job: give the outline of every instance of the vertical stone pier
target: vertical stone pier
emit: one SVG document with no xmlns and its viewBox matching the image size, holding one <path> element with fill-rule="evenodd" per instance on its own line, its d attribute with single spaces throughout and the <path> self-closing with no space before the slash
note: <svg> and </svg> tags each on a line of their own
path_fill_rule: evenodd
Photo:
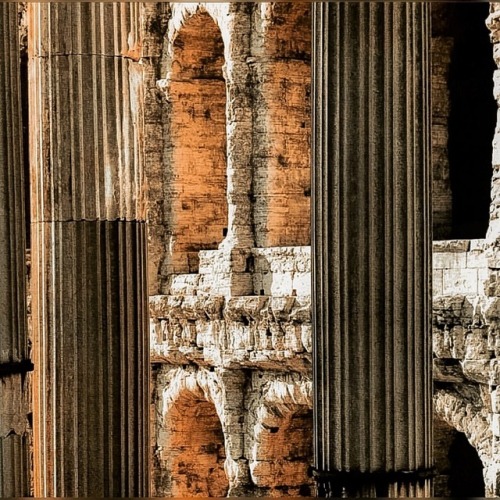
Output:
<svg viewBox="0 0 500 500">
<path fill-rule="evenodd" d="M 18 3 L 0 3 L 0 220 L 0 498 L 21 497 L 30 495 L 30 466 L 28 445 L 27 414 L 29 410 L 29 394 L 26 374 L 32 367 L 29 357 L 26 316 L 26 267 L 24 189 L 24 170 L 22 136 Z"/>
<path fill-rule="evenodd" d="M 140 3 L 71 3 L 29 4 L 30 109 L 34 120 L 30 123 L 32 184 L 33 298 L 33 324 L 36 360 L 34 392 L 35 436 L 35 496 L 134 497 L 149 495 L 149 368 L 145 204 L 143 169 L 143 138 L 141 46 L 138 33 Z"/>
<path fill-rule="evenodd" d="M 313 211 L 314 426 L 315 466 L 320 496 L 431 496 L 432 441 L 430 303 L 430 212 L 429 5 L 424 3 L 333 3 L 313 4 Z"/>
</svg>

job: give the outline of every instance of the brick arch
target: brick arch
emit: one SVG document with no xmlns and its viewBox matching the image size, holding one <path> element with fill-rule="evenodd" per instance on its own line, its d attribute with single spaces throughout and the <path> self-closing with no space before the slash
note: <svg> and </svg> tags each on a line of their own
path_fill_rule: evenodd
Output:
<svg viewBox="0 0 500 500">
<path fill-rule="evenodd" d="M 311 394 L 312 384 L 307 381 L 298 384 L 296 378 L 284 376 L 272 381 L 261 387 L 259 401 L 253 410 L 249 428 L 253 429 L 253 433 L 249 438 L 248 456 L 251 476 L 259 494 L 287 496 L 312 496 L 314 485 L 310 473 L 310 466 L 312 462 L 312 401 Z"/>
<path fill-rule="evenodd" d="M 222 33 L 211 15 L 202 7 L 192 12 L 186 11 L 178 30 L 174 33 L 169 46 L 170 58 L 170 69 L 165 83 L 168 103 L 166 139 L 167 170 L 165 180 L 166 214 L 168 241 L 167 272 L 172 273 L 198 273 L 198 251 L 217 249 L 228 231 L 226 127 L 226 84 L 223 72 L 225 61 Z"/>
<path fill-rule="evenodd" d="M 451 427 L 464 434 L 468 441 L 476 450 L 483 465 L 483 472 L 486 492 L 486 496 L 497 495 L 498 491 L 495 478 L 490 477 L 489 471 L 491 463 L 493 437 L 489 420 L 488 410 L 489 404 L 484 402 L 490 398 L 484 391 L 479 384 L 461 384 L 445 389 L 439 389 L 435 390 L 433 402 L 435 415 Z"/>
<path fill-rule="evenodd" d="M 226 471 L 226 437 L 223 429 L 222 406 L 220 395 L 221 389 L 217 377 L 205 370 L 184 370 L 179 368 L 171 371 L 168 384 L 162 393 L 161 428 L 158 439 L 158 448 L 159 462 L 163 472 L 156 485 L 156 495 L 181 497 L 190 496 L 223 497 L 227 495 L 230 486 Z"/>
<path fill-rule="evenodd" d="M 257 247 L 290 246 L 310 245 L 310 144 L 311 124 L 310 120 L 311 56 L 311 4 L 290 2 L 286 3 L 262 3 L 256 13 L 261 27 L 259 41 L 256 45 L 255 81 L 255 104 L 256 116 L 254 130 L 255 139 L 253 188 L 255 201 L 254 208 L 255 235 Z"/>
</svg>

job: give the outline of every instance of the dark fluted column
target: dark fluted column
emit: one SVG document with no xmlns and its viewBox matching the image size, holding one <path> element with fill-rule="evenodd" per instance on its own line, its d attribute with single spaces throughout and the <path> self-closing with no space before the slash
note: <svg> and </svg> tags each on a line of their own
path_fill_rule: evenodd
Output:
<svg viewBox="0 0 500 500">
<path fill-rule="evenodd" d="M 31 369 L 27 339 L 26 308 L 26 266 L 23 158 L 21 105 L 18 3 L 0 3 L 0 217 L 0 497 L 28 496 L 30 492 L 30 466 L 28 448 L 27 414 L 29 407 L 26 372 Z"/>
<path fill-rule="evenodd" d="M 34 398 L 35 402 L 35 496 L 137 497 L 149 495 L 149 359 L 146 272 L 146 251 L 147 243 L 143 173 L 142 74 L 138 33 L 140 4 L 127 3 L 72 3 L 29 4 L 30 48 L 30 103 L 33 120 L 30 125 L 33 202 L 33 323 L 36 357 Z"/>
<path fill-rule="evenodd" d="M 429 470 L 432 465 L 431 425 L 430 258 L 430 223 L 429 20 L 428 5 L 424 3 L 327 2 L 314 4 L 313 25 L 313 197 L 314 422 L 315 464 L 320 496 L 422 496 L 430 494 Z"/>
</svg>

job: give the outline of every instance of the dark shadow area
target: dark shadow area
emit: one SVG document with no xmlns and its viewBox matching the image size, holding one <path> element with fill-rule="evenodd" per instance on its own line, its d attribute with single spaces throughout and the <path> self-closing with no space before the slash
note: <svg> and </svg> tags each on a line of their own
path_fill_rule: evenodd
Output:
<svg viewBox="0 0 500 500">
<path fill-rule="evenodd" d="M 453 441 L 450 446 L 448 455 L 450 467 L 450 471 L 448 484 L 451 497 L 484 497 L 485 493 L 485 489 L 483 475 L 483 466 L 476 450 L 468 441 L 466 437 L 463 433 L 457 432 Z"/>
<path fill-rule="evenodd" d="M 488 227 L 492 168 L 492 140 L 495 127 L 497 106 L 492 96 L 494 63 L 488 29 L 484 26 L 489 10 L 489 3 L 470 3 L 458 4 L 446 4 L 446 35 L 454 38 L 449 73 L 450 108 L 448 145 L 452 199 L 452 239 L 465 239 L 484 238 Z"/>
</svg>

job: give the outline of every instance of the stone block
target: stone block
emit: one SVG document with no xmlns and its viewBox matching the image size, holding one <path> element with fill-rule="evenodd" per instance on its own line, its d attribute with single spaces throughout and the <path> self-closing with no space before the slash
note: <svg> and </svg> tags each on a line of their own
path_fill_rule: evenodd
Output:
<svg viewBox="0 0 500 500">
<path fill-rule="evenodd" d="M 485 246 L 485 240 L 483 239 L 471 239 L 473 240 L 469 240 L 469 251 L 472 252 L 484 252 Z"/>
<path fill-rule="evenodd" d="M 439 241 L 433 241 L 432 246 L 433 255 L 439 252 L 465 252 L 469 250 L 470 246 L 470 240 L 441 240 Z"/>
<path fill-rule="evenodd" d="M 500 359 L 496 358 L 490 361 L 489 371 L 490 375 L 489 384 L 492 385 L 496 385 L 494 386 L 500 385 Z"/>
<path fill-rule="evenodd" d="M 466 266 L 464 267 L 471 268 L 477 268 L 481 269 L 483 268 L 487 268 L 487 260 L 485 254 L 481 251 L 470 251 L 466 253 Z"/>
<path fill-rule="evenodd" d="M 486 328 L 476 328 L 469 332 L 465 336 L 465 354 L 464 358 L 467 360 L 490 360 L 490 355 L 488 349 L 488 332 Z"/>
<path fill-rule="evenodd" d="M 491 414 L 491 426 L 493 435 L 497 437 L 500 437 L 500 414 L 496 413 L 492 413 L 494 414 Z"/>
<path fill-rule="evenodd" d="M 450 329 L 449 335 L 451 344 L 450 349 L 451 357 L 457 359 L 462 359 L 465 354 L 465 332 L 463 326 L 455 326 Z"/>
<path fill-rule="evenodd" d="M 305 349 L 308 353 L 312 353 L 312 325 L 303 324 L 302 326 L 301 324 L 301 340 L 303 345 Z"/>
<path fill-rule="evenodd" d="M 448 333 L 441 329 L 433 328 L 432 337 L 433 347 L 433 351 L 434 355 L 438 358 L 450 358 L 452 357 L 450 349 L 450 341 Z"/>
<path fill-rule="evenodd" d="M 464 252 L 435 252 L 432 257 L 433 263 L 433 269 L 462 269 L 466 267 L 466 260 L 467 254 Z"/>
<path fill-rule="evenodd" d="M 477 286 L 478 276 L 477 269 L 443 269 L 443 295 L 451 295 L 460 293 L 465 294 L 477 294 Z"/>
<path fill-rule="evenodd" d="M 282 296 L 289 296 L 293 295 L 293 280 L 294 272 L 284 272 L 279 274 L 276 273 L 272 274 L 270 286 L 270 295 L 279 297 Z M 266 287 L 263 288 L 266 289 Z"/>
<path fill-rule="evenodd" d="M 490 360 L 465 360 L 461 362 L 464 375 L 467 379 L 483 384 L 488 384 L 490 380 L 489 368 L 490 364 Z"/>
<path fill-rule="evenodd" d="M 311 296 L 311 287 L 312 283 L 311 278 L 311 272 L 295 272 L 293 276 L 292 283 L 292 293 L 299 296 Z"/>
<path fill-rule="evenodd" d="M 443 295 L 443 273 L 442 269 L 433 269 L 432 276 L 432 292 L 434 296 L 441 295 Z"/>
<path fill-rule="evenodd" d="M 494 413 L 500 414 L 500 388 L 496 387 L 498 388 L 493 389 L 490 394 L 491 400 L 491 406 L 490 410 Z"/>
<path fill-rule="evenodd" d="M 433 358 L 433 378 L 435 381 L 444 382 L 459 383 L 463 382 L 465 378 L 461 367 L 459 363 L 451 363 L 441 359 Z"/>
</svg>

